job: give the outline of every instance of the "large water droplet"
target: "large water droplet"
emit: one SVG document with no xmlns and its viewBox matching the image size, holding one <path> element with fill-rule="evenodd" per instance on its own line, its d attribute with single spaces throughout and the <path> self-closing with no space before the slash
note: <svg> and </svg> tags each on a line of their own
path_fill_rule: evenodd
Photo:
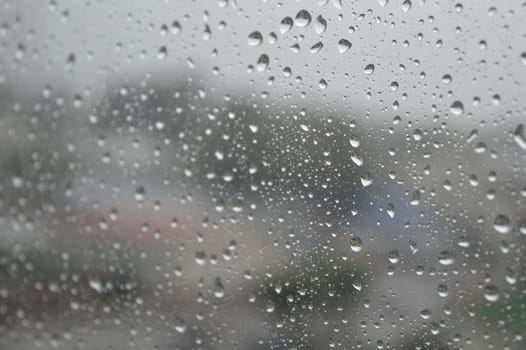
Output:
<svg viewBox="0 0 526 350">
<path fill-rule="evenodd" d="M 350 243 L 351 249 L 353 252 L 360 252 L 362 249 L 362 242 L 361 238 L 357 237 L 355 237 L 350 239 Z"/>
<path fill-rule="evenodd" d="M 296 15 L 294 22 L 295 25 L 299 27 L 304 27 L 308 26 L 311 22 L 311 16 L 309 12 L 305 10 L 300 10 Z"/>
<path fill-rule="evenodd" d="M 490 302 L 495 302 L 499 300 L 500 294 L 499 288 L 494 285 L 490 285 L 492 284 L 488 285 L 484 288 L 484 296 L 486 300 Z"/>
<path fill-rule="evenodd" d="M 342 54 L 346 52 L 350 49 L 352 45 L 348 40 L 344 39 L 340 39 L 338 42 L 338 49 L 341 55 Z"/>
<path fill-rule="evenodd" d="M 251 33 L 250 33 L 248 37 L 248 45 L 251 46 L 257 46 L 261 45 L 263 41 L 263 37 L 261 33 L 259 31 L 255 31 Z"/>
<path fill-rule="evenodd" d="M 320 15 L 319 15 L 314 23 L 314 28 L 316 32 L 316 33 L 321 34 L 325 32 L 327 27 L 327 21 Z"/>
<path fill-rule="evenodd" d="M 496 216 L 494 223 L 494 228 L 498 233 L 505 234 L 509 233 L 511 230 L 511 224 L 510 220 L 507 215 L 500 214 Z"/>
<path fill-rule="evenodd" d="M 405 0 L 402 4 L 402 9 L 404 12 L 408 12 L 411 8 L 412 4 L 410 0 Z"/>
<path fill-rule="evenodd" d="M 458 116 L 464 113 L 464 107 L 462 102 L 457 100 L 452 103 L 450 107 L 450 111 L 453 115 Z"/>
<path fill-rule="evenodd" d="M 448 251 L 443 251 L 441 252 L 440 252 L 438 260 L 439 260 L 439 263 L 446 266 L 451 265 L 455 262 L 455 256 L 451 253 Z"/>
<path fill-rule="evenodd" d="M 269 63 L 269 59 L 268 55 L 264 54 L 261 54 L 257 62 L 256 69 L 261 72 L 265 71 L 267 68 Z"/>
<path fill-rule="evenodd" d="M 290 17 L 284 17 L 280 23 L 280 32 L 283 34 L 289 32 L 292 27 L 294 23 L 293 19 Z"/>
<path fill-rule="evenodd" d="M 215 280 L 214 285 L 214 293 L 215 297 L 220 298 L 222 298 L 224 295 L 225 294 L 224 287 L 220 278 L 221 277 L 217 277 Z"/>
</svg>

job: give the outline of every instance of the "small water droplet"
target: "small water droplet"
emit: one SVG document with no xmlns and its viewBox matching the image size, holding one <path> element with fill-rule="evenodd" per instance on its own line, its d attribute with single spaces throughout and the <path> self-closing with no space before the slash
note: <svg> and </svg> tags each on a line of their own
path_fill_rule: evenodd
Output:
<svg viewBox="0 0 526 350">
<path fill-rule="evenodd" d="M 395 216 L 395 206 L 391 203 L 389 203 L 386 208 L 386 211 L 390 218 L 394 218 Z"/>
</svg>

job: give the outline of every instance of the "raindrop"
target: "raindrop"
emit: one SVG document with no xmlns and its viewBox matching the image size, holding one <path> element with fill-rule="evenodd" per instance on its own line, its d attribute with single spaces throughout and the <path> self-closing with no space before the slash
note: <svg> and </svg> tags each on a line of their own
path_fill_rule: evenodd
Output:
<svg viewBox="0 0 526 350">
<path fill-rule="evenodd" d="M 514 133 L 513 138 L 517 145 L 519 145 L 519 147 L 525 150 L 526 150 L 526 139 L 524 135 L 524 126 L 523 124 L 519 124 L 516 128 Z"/>
<path fill-rule="evenodd" d="M 510 233 L 511 229 L 511 224 L 510 220 L 507 215 L 500 214 L 495 217 L 493 228 L 499 233 L 504 234 Z"/>
<path fill-rule="evenodd" d="M 402 9 L 404 12 L 408 12 L 411 8 L 412 4 L 410 0 L 405 0 L 402 4 Z"/>
<path fill-rule="evenodd" d="M 439 260 L 439 263 L 446 266 L 451 265 L 455 262 L 455 256 L 451 253 L 448 251 L 443 251 L 441 252 L 440 252 L 438 260 Z"/>
<path fill-rule="evenodd" d="M 494 285 L 490 285 L 492 284 L 488 285 L 484 288 L 484 296 L 486 300 L 490 302 L 495 302 L 499 300 L 500 294 L 499 288 Z"/>
<path fill-rule="evenodd" d="M 426 320 L 430 318 L 432 314 L 431 310 L 429 309 L 425 309 L 421 311 L 420 314 L 421 317 Z"/>
<path fill-rule="evenodd" d="M 395 206 L 391 203 L 389 203 L 386 208 L 386 211 L 390 218 L 394 218 L 395 214 Z"/>
<path fill-rule="evenodd" d="M 327 28 L 327 22 L 320 14 L 316 19 L 314 23 L 314 28 L 316 33 L 321 34 L 325 32 Z"/>
<path fill-rule="evenodd" d="M 311 22 L 311 16 L 309 12 L 305 10 L 300 10 L 296 15 L 294 22 L 295 25 L 299 27 L 304 27 L 308 26 Z"/>
<path fill-rule="evenodd" d="M 294 23 L 292 18 L 290 17 L 284 17 L 280 23 L 280 32 L 283 34 L 287 33 L 292 27 Z"/>
<path fill-rule="evenodd" d="M 355 237 L 350 239 L 350 243 L 351 249 L 353 252 L 360 252 L 362 249 L 362 242 L 361 238 L 357 237 Z"/>
<path fill-rule="evenodd" d="M 344 39 L 340 39 L 338 42 L 338 49 L 340 54 L 342 54 L 346 52 L 350 49 L 352 45 L 348 40 Z"/>
<path fill-rule="evenodd" d="M 452 80 L 451 76 L 448 74 L 444 74 L 442 78 L 442 82 L 445 84 L 450 84 Z"/>
<path fill-rule="evenodd" d="M 374 73 L 375 68 L 374 64 L 369 64 L 365 67 L 364 72 L 366 75 L 370 75 Z"/>
<path fill-rule="evenodd" d="M 389 261 L 393 264 L 397 264 L 400 260 L 400 256 L 399 251 L 395 249 L 395 250 L 390 251 L 388 257 Z"/>
<path fill-rule="evenodd" d="M 444 298 L 448 296 L 448 287 L 444 284 L 440 284 L 438 287 L 438 293 L 440 297 Z"/>
<path fill-rule="evenodd" d="M 261 33 L 259 31 L 255 31 L 251 33 L 250 33 L 248 37 L 248 45 L 251 46 L 257 46 L 261 45 L 263 41 L 263 37 Z"/>
<path fill-rule="evenodd" d="M 310 49 L 310 52 L 314 54 L 315 53 L 319 52 L 323 47 L 323 43 L 321 42 L 317 42 L 317 43 L 313 45 Z"/>
<path fill-rule="evenodd" d="M 214 286 L 214 293 L 215 297 L 220 298 L 224 297 L 225 291 L 224 292 L 224 287 L 219 276 L 215 279 Z"/>
<path fill-rule="evenodd" d="M 371 185 L 373 183 L 373 179 L 370 173 L 368 173 L 366 174 L 361 176 L 360 179 L 361 183 L 363 187 L 367 187 Z"/>
<path fill-rule="evenodd" d="M 260 72 L 262 72 L 266 70 L 269 64 L 269 59 L 268 55 L 264 54 L 261 54 L 257 62 L 256 69 Z"/>
<path fill-rule="evenodd" d="M 462 102 L 457 100 L 452 103 L 450 107 L 450 111 L 453 115 L 458 116 L 464 113 L 464 107 Z"/>
</svg>

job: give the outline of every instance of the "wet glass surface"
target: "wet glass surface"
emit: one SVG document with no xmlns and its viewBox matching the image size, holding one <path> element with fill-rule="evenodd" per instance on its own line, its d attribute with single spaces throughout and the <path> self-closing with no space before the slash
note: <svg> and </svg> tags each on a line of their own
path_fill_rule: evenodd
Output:
<svg viewBox="0 0 526 350">
<path fill-rule="evenodd" d="M 0 0 L 0 349 L 516 349 L 526 349 L 526 131 L 526 4 L 519 1 L 450 1 L 398 0 L 351 1 L 341 0 L 281 1 L 268 0 L 60 1 Z"/>
</svg>

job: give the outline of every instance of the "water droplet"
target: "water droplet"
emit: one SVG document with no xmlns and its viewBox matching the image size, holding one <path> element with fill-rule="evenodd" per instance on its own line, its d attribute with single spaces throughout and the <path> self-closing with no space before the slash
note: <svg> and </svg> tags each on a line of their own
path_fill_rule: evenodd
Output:
<svg viewBox="0 0 526 350">
<path fill-rule="evenodd" d="M 294 23 L 293 19 L 290 17 L 284 17 L 280 23 L 280 32 L 283 34 L 287 33 L 292 27 Z"/>
<path fill-rule="evenodd" d="M 248 45 L 251 46 L 257 46 L 261 45 L 263 41 L 263 37 L 261 33 L 259 31 L 255 31 L 251 33 L 250 33 L 248 37 Z"/>
<path fill-rule="evenodd" d="M 324 79 L 322 79 L 319 81 L 319 85 L 320 89 L 326 89 L 328 85 L 327 81 Z"/>
<path fill-rule="evenodd" d="M 362 285 L 360 281 L 354 281 L 353 280 L 352 285 L 355 289 L 355 290 L 360 291 L 362 290 Z"/>
<path fill-rule="evenodd" d="M 356 148 L 360 146 L 360 142 L 359 138 L 355 135 L 351 135 L 349 140 L 350 144 L 353 148 Z"/>
<path fill-rule="evenodd" d="M 526 150 L 526 139 L 524 135 L 524 126 L 523 124 L 519 124 L 515 130 L 513 137 L 514 140 L 519 147 L 525 150 Z"/>
<path fill-rule="evenodd" d="M 370 64 L 366 65 L 366 66 L 364 70 L 364 72 L 366 75 L 370 75 L 374 73 L 375 68 L 374 64 Z"/>
<path fill-rule="evenodd" d="M 415 190 L 412 195 L 412 197 L 410 201 L 410 204 L 414 206 L 419 205 L 420 201 L 420 191 L 416 190 Z"/>
<path fill-rule="evenodd" d="M 291 46 L 290 45 L 290 49 L 293 53 L 298 54 L 300 51 L 300 45 L 296 43 Z"/>
<path fill-rule="evenodd" d="M 215 280 L 214 285 L 214 294 L 216 298 L 220 298 L 224 297 L 225 292 L 224 287 L 220 278 L 221 277 L 217 277 Z"/>
<path fill-rule="evenodd" d="M 451 76 L 448 74 L 444 74 L 442 78 L 442 82 L 445 84 L 450 84 L 452 80 Z"/>
<path fill-rule="evenodd" d="M 355 165 L 360 166 L 364 165 L 363 164 L 363 159 L 359 156 L 358 155 L 353 153 L 352 155 L 351 153 L 351 159 Z"/>
<path fill-rule="evenodd" d="M 162 46 L 162 48 L 161 46 L 158 52 L 158 58 L 161 59 L 165 59 L 167 55 L 167 50 L 166 46 Z"/>
<path fill-rule="evenodd" d="M 269 300 L 266 304 L 265 307 L 266 312 L 271 313 L 275 310 L 275 306 L 273 302 Z"/>
<path fill-rule="evenodd" d="M 139 187 L 136 189 L 135 196 L 136 201 L 140 202 L 144 201 L 145 195 L 145 191 L 144 187 Z"/>
<path fill-rule="evenodd" d="M 394 218 L 395 214 L 395 206 L 391 203 L 389 203 L 386 208 L 386 211 L 390 218 Z"/>
<path fill-rule="evenodd" d="M 361 176 L 360 179 L 361 183 L 363 187 L 367 187 L 371 185 L 373 183 L 373 179 L 370 173 L 368 173 L 366 174 Z"/>
<path fill-rule="evenodd" d="M 458 116 L 464 113 L 464 107 L 462 102 L 457 100 L 452 103 L 450 107 L 450 111 L 453 115 Z"/>
<path fill-rule="evenodd" d="M 400 256 L 399 251 L 395 249 L 390 251 L 388 257 L 389 261 L 393 264 L 397 264 L 400 260 Z"/>
<path fill-rule="evenodd" d="M 325 32 L 327 27 L 327 21 L 320 15 L 319 15 L 314 23 L 314 28 L 316 33 L 321 34 Z"/>
<path fill-rule="evenodd" d="M 438 260 L 439 260 L 439 263 L 446 266 L 451 265 L 455 262 L 455 256 L 451 253 L 448 251 L 443 251 L 441 252 L 440 252 Z"/>
<path fill-rule="evenodd" d="M 184 320 L 181 318 L 177 316 L 175 320 L 175 325 L 174 327 L 177 332 L 183 334 L 181 333 L 185 333 L 186 329 L 186 325 Z"/>
<path fill-rule="evenodd" d="M 405 0 L 402 4 L 402 9 L 404 12 L 408 12 L 411 8 L 412 4 L 410 0 Z"/>
<path fill-rule="evenodd" d="M 321 42 L 317 42 L 317 43 L 313 45 L 310 49 L 310 52 L 314 54 L 315 53 L 319 52 L 323 47 L 323 43 Z"/>
<path fill-rule="evenodd" d="M 420 314 L 421 317 L 426 320 L 430 318 L 432 315 L 432 313 L 430 309 L 425 309 L 421 311 Z"/>
<path fill-rule="evenodd" d="M 342 9 L 343 8 L 342 1 L 343 0 L 332 0 L 333 6 L 338 9 Z"/>
<path fill-rule="evenodd" d="M 492 284 L 488 285 L 484 288 L 484 296 L 486 300 L 490 302 L 495 302 L 499 300 L 500 294 L 499 288 L 494 285 L 490 285 Z"/>
<path fill-rule="evenodd" d="M 311 22 L 311 16 L 309 12 L 305 10 L 300 10 L 296 15 L 295 19 L 294 24 L 299 27 L 304 27 L 308 26 Z"/>
<path fill-rule="evenodd" d="M 511 230 L 511 224 L 510 220 L 507 215 L 500 214 L 496 216 L 494 223 L 494 228 L 498 233 L 505 234 L 509 233 Z"/>
<path fill-rule="evenodd" d="M 360 252 L 362 249 L 362 242 L 361 238 L 357 237 L 354 237 L 350 239 L 350 243 L 351 249 L 353 252 Z"/>
<path fill-rule="evenodd" d="M 352 45 L 348 40 L 344 39 L 340 39 L 338 42 L 338 49 L 341 55 L 342 54 L 346 52 L 350 49 Z"/>
<path fill-rule="evenodd" d="M 262 72 L 266 70 L 269 64 L 269 56 L 265 54 L 262 54 L 258 59 L 257 63 L 256 68 L 259 72 Z"/>
<path fill-rule="evenodd" d="M 444 298 L 448 296 L 448 287 L 444 284 L 440 284 L 438 287 L 438 293 L 440 297 Z"/>
<path fill-rule="evenodd" d="M 388 0 L 378 0 L 378 2 L 381 7 L 385 7 L 388 3 Z"/>
</svg>

